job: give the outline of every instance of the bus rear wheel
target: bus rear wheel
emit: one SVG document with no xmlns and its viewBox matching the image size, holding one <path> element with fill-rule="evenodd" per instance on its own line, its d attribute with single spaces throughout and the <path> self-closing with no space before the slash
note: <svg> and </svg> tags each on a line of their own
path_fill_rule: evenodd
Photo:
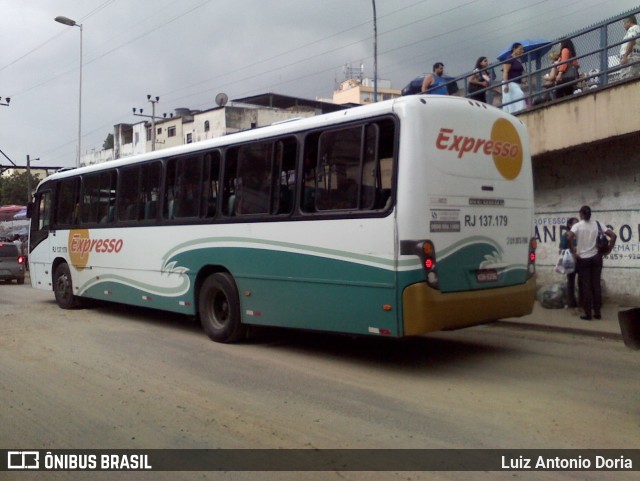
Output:
<svg viewBox="0 0 640 481">
<path fill-rule="evenodd" d="M 201 288 L 198 301 L 199 315 L 203 329 L 212 340 L 225 343 L 237 341 L 246 335 L 246 327 L 241 322 L 239 297 L 237 287 L 231 275 L 227 273 L 215 273 L 206 278 Z"/>
<path fill-rule="evenodd" d="M 53 287 L 57 304 L 63 309 L 73 309 L 78 307 L 77 297 L 73 293 L 73 284 L 70 269 L 66 263 L 61 263 L 56 269 L 54 275 L 54 283 Z"/>
</svg>

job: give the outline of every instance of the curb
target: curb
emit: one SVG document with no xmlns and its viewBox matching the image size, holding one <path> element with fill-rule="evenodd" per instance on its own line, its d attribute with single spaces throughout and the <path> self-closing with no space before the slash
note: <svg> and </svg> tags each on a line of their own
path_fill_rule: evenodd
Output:
<svg viewBox="0 0 640 481">
<path fill-rule="evenodd" d="M 553 326 L 522 322 L 504 320 L 500 320 L 495 323 L 507 326 L 531 330 L 535 330 L 549 332 L 558 332 L 570 334 L 594 337 L 609 339 L 619 341 L 623 341 L 622 335 L 621 333 L 597 331 L 593 330 L 558 326 Z"/>
</svg>

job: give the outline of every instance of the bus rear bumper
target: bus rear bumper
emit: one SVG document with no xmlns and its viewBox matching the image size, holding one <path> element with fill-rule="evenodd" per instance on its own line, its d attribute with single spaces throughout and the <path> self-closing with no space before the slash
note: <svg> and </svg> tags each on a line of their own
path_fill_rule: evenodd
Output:
<svg viewBox="0 0 640 481">
<path fill-rule="evenodd" d="M 411 336 L 435 331 L 456 329 L 494 321 L 500 319 L 523 316 L 532 313 L 536 289 L 535 275 L 524 284 L 487 290 L 450 293 L 443 293 L 430 287 L 425 283 L 414 284 L 406 288 L 403 293 L 403 320 L 404 336 Z"/>
</svg>

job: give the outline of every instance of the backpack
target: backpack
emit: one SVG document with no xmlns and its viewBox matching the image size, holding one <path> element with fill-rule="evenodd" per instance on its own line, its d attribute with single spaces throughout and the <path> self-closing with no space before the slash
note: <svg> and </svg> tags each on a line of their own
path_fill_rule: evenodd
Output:
<svg viewBox="0 0 640 481">
<path fill-rule="evenodd" d="M 402 96 L 421 94 L 422 85 L 425 75 L 422 75 L 414 79 L 402 89 Z M 457 82 L 453 82 L 453 77 L 443 76 L 444 81 L 451 82 L 447 84 L 447 89 L 448 95 L 454 95 L 459 91 L 459 87 Z"/>
<path fill-rule="evenodd" d="M 422 84 L 423 82 L 424 76 L 419 76 L 414 79 L 402 89 L 402 95 L 404 96 L 409 95 L 413 95 L 421 93 Z"/>
<path fill-rule="evenodd" d="M 596 240 L 596 246 L 599 253 L 603 255 L 606 255 L 610 253 L 609 239 L 604 232 L 599 222 L 596 221 L 598 228 L 598 232 Z"/>
</svg>

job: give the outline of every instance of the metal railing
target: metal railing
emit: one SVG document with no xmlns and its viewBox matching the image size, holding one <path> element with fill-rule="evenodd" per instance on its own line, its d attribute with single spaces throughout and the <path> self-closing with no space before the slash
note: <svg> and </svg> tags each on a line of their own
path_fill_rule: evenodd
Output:
<svg viewBox="0 0 640 481">
<path fill-rule="evenodd" d="M 640 22 L 640 7 L 623 13 L 603 22 L 555 40 L 543 46 L 526 53 L 520 58 L 525 69 L 522 76 L 515 80 L 521 80 L 527 108 L 555 100 L 557 89 L 575 85 L 574 94 L 602 87 L 620 80 L 621 71 L 630 65 L 619 65 L 619 48 L 631 39 L 622 40 L 626 32 L 622 24 L 623 20 L 633 14 Z M 502 81 L 502 67 L 508 60 L 491 64 L 480 72 L 488 71 L 490 78 L 496 78 L 489 87 L 469 93 L 469 79 L 478 73 L 469 72 L 456 78 L 448 83 L 456 82 L 466 97 L 484 92 L 490 92 L 499 98 L 502 86 L 509 82 Z M 578 79 L 558 85 L 544 84 L 545 77 L 553 68 L 566 63 L 572 63 L 577 60 L 580 65 Z M 571 39 L 575 47 L 577 56 L 565 62 L 554 64 L 546 53 L 555 50 L 560 50 L 559 44 L 562 39 Z M 499 101 L 490 102 L 499 108 L 523 100 L 517 99 L 507 103 Z M 636 48 L 640 48 L 640 35 L 636 38 Z"/>
</svg>

